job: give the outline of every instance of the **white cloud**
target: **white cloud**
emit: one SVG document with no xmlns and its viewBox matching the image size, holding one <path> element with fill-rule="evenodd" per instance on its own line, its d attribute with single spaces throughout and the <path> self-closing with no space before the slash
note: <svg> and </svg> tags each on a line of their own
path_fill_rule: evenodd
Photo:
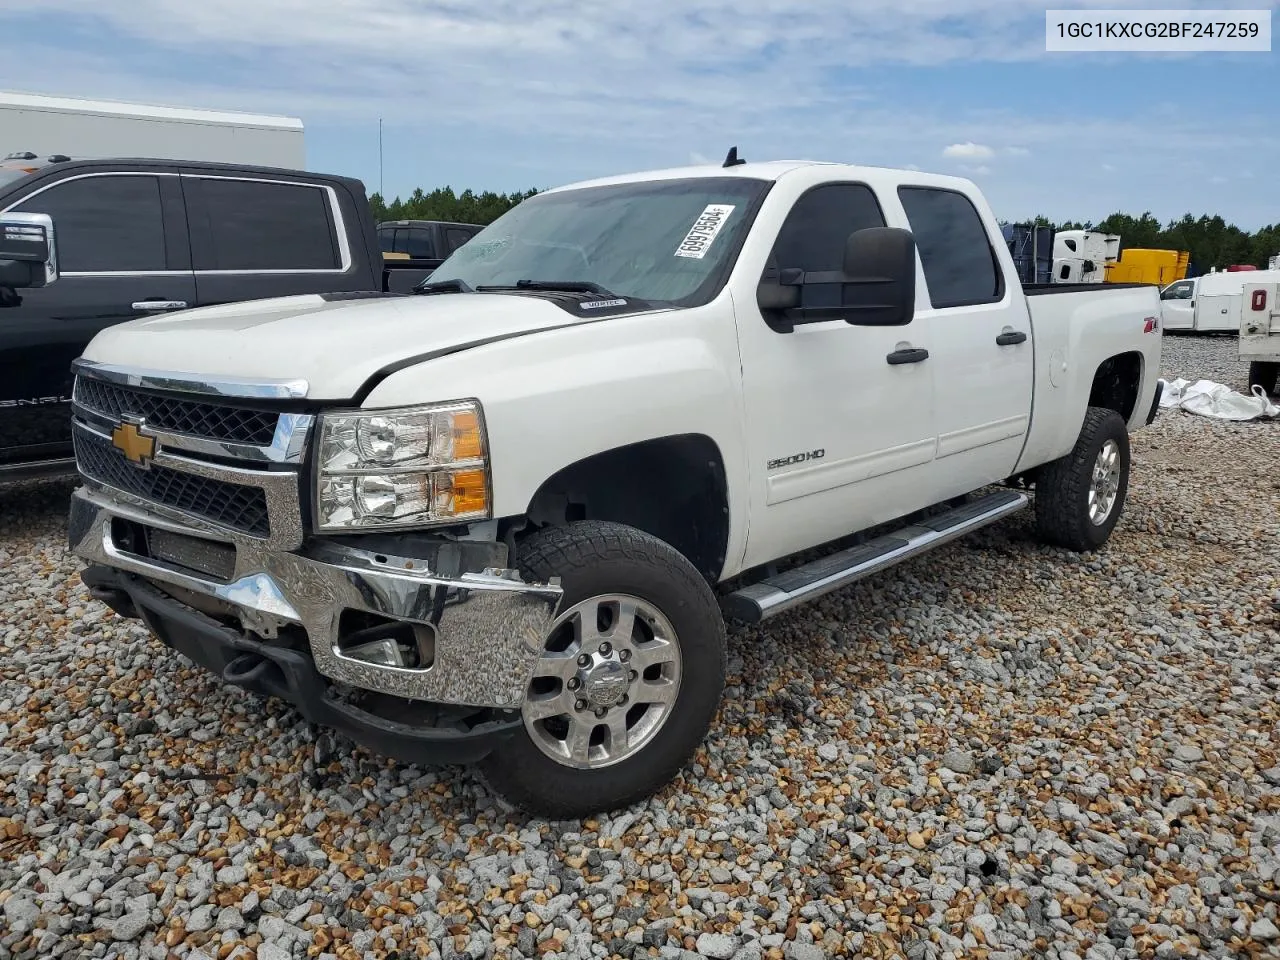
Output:
<svg viewBox="0 0 1280 960">
<path fill-rule="evenodd" d="M 696 165 L 709 165 L 714 161 L 697 151 L 692 151 L 689 156 L 689 163 Z"/>
<path fill-rule="evenodd" d="M 994 156 L 995 152 L 991 147 L 970 141 L 959 143 L 954 143 L 945 147 L 942 152 L 943 157 L 957 159 L 987 159 Z"/>
<path fill-rule="evenodd" d="M 1015 146 L 1005 147 L 1003 151 L 1007 156 L 1022 157 L 1029 156 L 1031 151 L 1023 147 Z"/>
</svg>

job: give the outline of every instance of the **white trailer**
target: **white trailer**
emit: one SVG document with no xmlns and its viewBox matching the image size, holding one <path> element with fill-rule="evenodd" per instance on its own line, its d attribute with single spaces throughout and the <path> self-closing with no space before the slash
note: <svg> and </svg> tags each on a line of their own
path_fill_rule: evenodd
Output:
<svg viewBox="0 0 1280 960">
<path fill-rule="evenodd" d="M 101 101 L 0 91 L 0 155 L 31 153 L 41 158 L 59 154 L 73 159 L 144 158 L 221 162 L 306 169 L 303 122 L 293 118 L 109 101 Z"/>
</svg>

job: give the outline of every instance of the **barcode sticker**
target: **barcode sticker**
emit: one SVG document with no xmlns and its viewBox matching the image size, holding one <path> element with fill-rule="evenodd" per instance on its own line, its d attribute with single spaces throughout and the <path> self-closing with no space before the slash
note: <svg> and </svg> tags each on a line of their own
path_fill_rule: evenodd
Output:
<svg viewBox="0 0 1280 960">
<path fill-rule="evenodd" d="M 710 204 L 706 206 L 687 235 L 675 251 L 675 256 L 696 259 L 703 258 L 735 207 L 735 205 Z"/>
</svg>

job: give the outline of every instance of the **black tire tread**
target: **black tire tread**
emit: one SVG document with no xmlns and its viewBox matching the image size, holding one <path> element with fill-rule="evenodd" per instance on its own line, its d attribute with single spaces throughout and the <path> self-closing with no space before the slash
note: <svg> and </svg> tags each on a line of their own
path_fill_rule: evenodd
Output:
<svg viewBox="0 0 1280 960">
<path fill-rule="evenodd" d="M 1121 450 L 1128 456 L 1127 427 L 1122 417 L 1113 409 L 1088 406 L 1078 440 L 1070 453 L 1042 467 L 1036 479 L 1035 514 L 1037 532 L 1043 542 L 1078 552 L 1085 552 L 1095 549 L 1100 545 L 1089 538 L 1085 525 L 1090 521 L 1080 512 L 1080 505 L 1085 499 L 1094 459 L 1093 448 L 1102 438 L 1102 434 L 1118 433 L 1126 438 Z M 1125 485 L 1122 485 L 1121 496 L 1114 508 L 1116 519 L 1124 507 Z"/>
<path fill-rule="evenodd" d="M 1277 382 L 1280 377 L 1280 362 L 1270 361 L 1251 361 L 1249 366 L 1248 385 L 1251 389 L 1255 385 L 1260 385 L 1269 396 L 1277 393 Z"/>
<path fill-rule="evenodd" d="M 640 530 L 611 522 L 586 520 L 538 531 L 521 543 L 516 565 L 525 579 L 543 581 L 571 570 L 590 568 L 602 562 L 623 558 L 662 577 L 672 578 L 681 593 L 702 608 L 698 613 L 712 627 L 720 686 L 727 668 L 727 632 L 712 588 L 685 557 L 667 543 Z M 555 799 L 533 789 L 514 764 L 500 753 L 481 763 L 480 774 L 491 789 L 509 803 L 530 814 L 554 820 L 568 819 L 603 812 L 580 796 L 562 796 Z M 661 759 L 650 754 L 650 761 L 659 760 L 640 785 L 614 798 L 608 809 L 619 809 L 649 797 L 678 774 L 688 759 L 684 756 Z M 714 718 L 720 702 L 718 690 L 709 710 L 679 720 L 686 731 L 696 731 L 700 742 Z"/>
</svg>

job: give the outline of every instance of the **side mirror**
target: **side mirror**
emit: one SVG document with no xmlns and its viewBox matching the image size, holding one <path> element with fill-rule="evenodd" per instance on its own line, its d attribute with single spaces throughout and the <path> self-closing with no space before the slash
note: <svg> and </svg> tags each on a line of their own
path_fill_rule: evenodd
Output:
<svg viewBox="0 0 1280 960">
<path fill-rule="evenodd" d="M 850 235 L 846 244 L 844 260 L 845 281 L 841 301 L 848 313 L 845 319 L 850 325 L 891 326 L 910 324 L 914 316 L 916 293 L 916 246 L 909 230 L 891 227 L 874 227 L 860 230 Z"/>
<path fill-rule="evenodd" d="M 54 226 L 51 218 L 44 214 L 9 213 L 0 216 L 0 287 L 19 289 L 44 287 L 55 281 L 58 275 Z"/>
<path fill-rule="evenodd" d="M 911 232 L 900 228 L 876 227 L 855 231 L 846 241 L 841 271 L 807 272 L 795 268 L 778 270 L 775 278 L 762 280 L 757 289 L 757 302 L 768 323 L 779 332 L 790 332 L 795 324 L 841 319 L 852 325 L 881 326 L 907 325 L 915 317 L 916 249 Z"/>
</svg>

